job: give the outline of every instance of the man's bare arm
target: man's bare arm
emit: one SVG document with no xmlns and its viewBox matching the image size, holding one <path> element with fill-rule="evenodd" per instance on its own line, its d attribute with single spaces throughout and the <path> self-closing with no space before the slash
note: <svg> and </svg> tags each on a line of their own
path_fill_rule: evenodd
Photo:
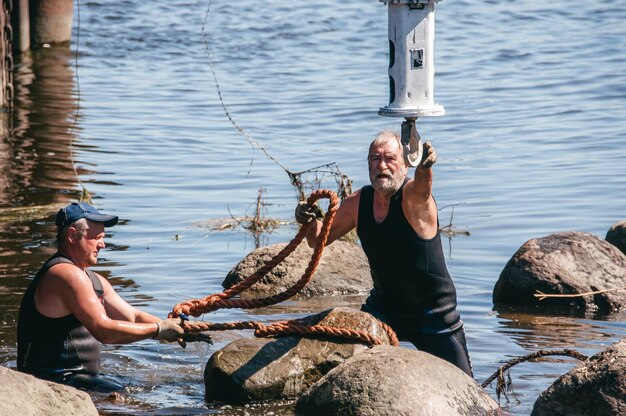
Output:
<svg viewBox="0 0 626 416">
<path fill-rule="evenodd" d="M 336 212 L 330 231 L 327 244 L 329 244 L 343 236 L 356 227 L 356 224 L 358 216 L 358 206 L 360 193 L 360 189 L 346 198 Z M 307 235 L 307 241 L 310 247 L 314 247 L 322 228 L 322 221 L 318 220 L 315 220 Z"/>
<path fill-rule="evenodd" d="M 99 275 L 98 276 L 104 288 L 105 309 L 108 316 L 113 319 L 137 323 L 154 323 L 160 321 L 161 319 L 144 311 L 142 311 L 132 306 L 119 296 L 119 294 L 113 289 L 111 285 L 106 279 Z"/>
<path fill-rule="evenodd" d="M 407 219 L 415 231 L 424 238 L 431 238 L 435 236 L 437 232 L 437 208 L 432 193 L 433 176 L 432 167 L 437 160 L 437 155 L 430 141 L 424 143 L 424 157 L 421 164 L 416 168 L 414 178 L 407 183 L 404 194 L 403 203 L 403 210 Z"/>
<path fill-rule="evenodd" d="M 153 323 L 137 323 L 109 317 L 106 310 L 95 293 L 90 279 L 86 278 L 84 271 L 72 265 L 57 265 L 48 272 L 53 274 L 49 277 L 55 280 L 55 293 L 66 307 L 87 329 L 97 340 L 103 343 L 128 343 L 153 337 L 157 332 L 157 325 Z"/>
</svg>

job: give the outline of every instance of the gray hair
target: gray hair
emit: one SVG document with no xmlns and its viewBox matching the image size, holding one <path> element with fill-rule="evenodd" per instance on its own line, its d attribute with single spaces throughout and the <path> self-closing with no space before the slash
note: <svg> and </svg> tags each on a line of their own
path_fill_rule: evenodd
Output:
<svg viewBox="0 0 626 416">
<path fill-rule="evenodd" d="M 67 238 L 67 234 L 69 227 L 73 227 L 83 236 L 89 228 L 88 224 L 87 219 L 81 218 L 76 221 L 70 224 L 57 232 L 56 247 L 60 248 Z"/>
<path fill-rule="evenodd" d="M 388 129 L 383 130 L 379 131 L 374 139 L 370 144 L 370 150 L 375 146 L 381 145 L 391 140 L 396 140 L 401 149 L 402 145 L 401 144 L 401 139 L 399 134 L 396 130 Z M 369 158 L 369 151 L 368 156 Z"/>
</svg>

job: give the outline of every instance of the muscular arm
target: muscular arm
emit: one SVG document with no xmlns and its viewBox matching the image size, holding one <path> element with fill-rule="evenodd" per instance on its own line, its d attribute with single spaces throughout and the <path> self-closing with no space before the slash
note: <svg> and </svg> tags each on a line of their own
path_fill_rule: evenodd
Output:
<svg viewBox="0 0 626 416">
<path fill-rule="evenodd" d="M 45 294 L 43 305 L 45 311 L 45 305 L 50 301 L 57 303 L 57 310 L 60 314 L 65 310 L 76 317 L 99 342 L 106 343 L 128 343 L 144 339 L 150 338 L 156 334 L 157 326 L 153 323 L 160 320 L 147 313 L 139 312 L 120 298 L 105 279 L 99 276 L 103 284 L 106 307 L 101 304 L 93 289 L 91 281 L 81 269 L 69 264 L 59 264 L 50 269 L 41 283 Z"/>
<path fill-rule="evenodd" d="M 105 309 L 107 314 L 111 319 L 137 323 L 154 323 L 162 320 L 155 316 L 135 308 L 122 299 L 112 287 L 110 283 L 106 279 L 99 275 L 98 276 L 104 288 Z"/>
<path fill-rule="evenodd" d="M 423 238 L 429 239 L 435 236 L 438 230 L 437 215 L 437 209 L 436 204 L 432 195 L 432 188 L 433 178 L 432 165 L 437 161 L 437 156 L 435 151 L 429 141 L 424 146 L 425 157 L 423 161 L 415 170 L 414 178 L 408 181 L 403 192 L 403 212 L 414 230 Z"/>
<path fill-rule="evenodd" d="M 333 223 L 331 227 L 327 243 L 329 244 L 343 236 L 356 227 L 358 215 L 358 208 L 360 193 L 360 189 L 346 198 L 336 212 Z M 322 222 L 315 219 L 307 235 L 307 241 L 310 247 L 314 247 L 322 228 Z"/>
</svg>

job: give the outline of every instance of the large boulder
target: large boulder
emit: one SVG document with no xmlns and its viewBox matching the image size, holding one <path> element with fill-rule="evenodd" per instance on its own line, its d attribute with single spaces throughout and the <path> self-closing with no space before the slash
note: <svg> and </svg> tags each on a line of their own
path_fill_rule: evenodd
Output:
<svg viewBox="0 0 626 416">
<path fill-rule="evenodd" d="M 616 343 L 585 361 L 558 379 L 545 391 L 541 394 L 535 403 L 532 412 L 532 416 L 552 416 L 557 415 L 580 416 L 613 415 L 626 415 L 626 338 Z"/>
<path fill-rule="evenodd" d="M 365 294 L 373 287 L 367 258 L 359 245 L 343 241 L 336 241 L 325 248 L 316 271 L 308 285 L 301 290 L 294 298 L 308 298 L 314 296 L 342 295 L 355 294 Z M 299 280 L 308 265 L 313 251 L 306 243 L 302 243 L 292 254 L 279 264 L 263 278 L 241 294 L 242 299 L 256 299 L 283 292 Z M 270 259 L 286 246 L 286 242 L 256 249 L 236 265 L 228 274 L 222 284 L 224 288 L 228 288 L 251 275 L 259 269 Z"/>
<path fill-rule="evenodd" d="M 619 221 L 611 226 L 611 227 L 607 232 L 605 239 L 610 243 L 618 248 L 622 253 L 626 254 L 626 221 Z"/>
<path fill-rule="evenodd" d="M 38 379 L 30 375 L 19 372 L 0 366 L 0 380 L 2 380 L 2 388 L 0 388 L 0 415 L 19 415 L 42 416 L 56 415 L 97 416 L 98 412 L 90 397 L 87 393 L 71 387 Z"/>
<path fill-rule="evenodd" d="M 497 308 L 516 306 L 529 307 L 535 309 L 558 310 L 572 312 L 593 312 L 602 314 L 620 310 L 626 306 L 626 290 L 613 290 L 608 292 L 576 297 L 548 298 L 539 301 L 534 295 L 538 291 L 548 294 L 576 294 L 622 288 L 626 287 L 626 256 L 611 244 L 589 233 L 577 232 L 554 233 L 546 237 L 529 240 L 516 252 L 503 269 L 493 291 L 493 302 Z"/>
<path fill-rule="evenodd" d="M 235 341 L 213 354 L 205 367 L 204 378 L 207 398 L 230 403 L 245 403 L 264 400 L 273 400 L 297 397 L 330 370 L 350 357 L 368 349 L 365 345 L 339 339 L 311 339 L 289 336 L 275 339 L 250 339 L 246 338 Z M 379 322 L 367 313 L 348 308 L 337 308 L 303 319 L 302 323 L 308 325 L 317 324 L 366 332 L 384 342 L 390 343 L 386 332 Z"/>
<path fill-rule="evenodd" d="M 375 415 L 450 416 L 457 415 L 462 416 L 498 414 L 499 408 L 497 404 L 474 380 L 454 365 L 430 354 L 412 349 L 377 346 L 370 350 L 353 357 L 331 371 L 301 396 L 296 405 L 296 413 L 300 415 Z"/>
</svg>

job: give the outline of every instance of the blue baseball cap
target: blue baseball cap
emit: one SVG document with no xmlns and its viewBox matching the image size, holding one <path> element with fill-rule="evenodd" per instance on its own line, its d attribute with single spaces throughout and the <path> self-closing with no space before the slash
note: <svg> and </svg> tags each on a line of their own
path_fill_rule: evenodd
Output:
<svg viewBox="0 0 626 416">
<path fill-rule="evenodd" d="M 56 224 L 58 229 L 60 230 L 68 226 L 81 218 L 85 218 L 92 221 L 103 223 L 105 227 L 111 227 L 117 224 L 118 220 L 118 216 L 109 215 L 100 213 L 98 210 L 89 204 L 82 202 L 68 204 L 56 214 Z"/>
</svg>

